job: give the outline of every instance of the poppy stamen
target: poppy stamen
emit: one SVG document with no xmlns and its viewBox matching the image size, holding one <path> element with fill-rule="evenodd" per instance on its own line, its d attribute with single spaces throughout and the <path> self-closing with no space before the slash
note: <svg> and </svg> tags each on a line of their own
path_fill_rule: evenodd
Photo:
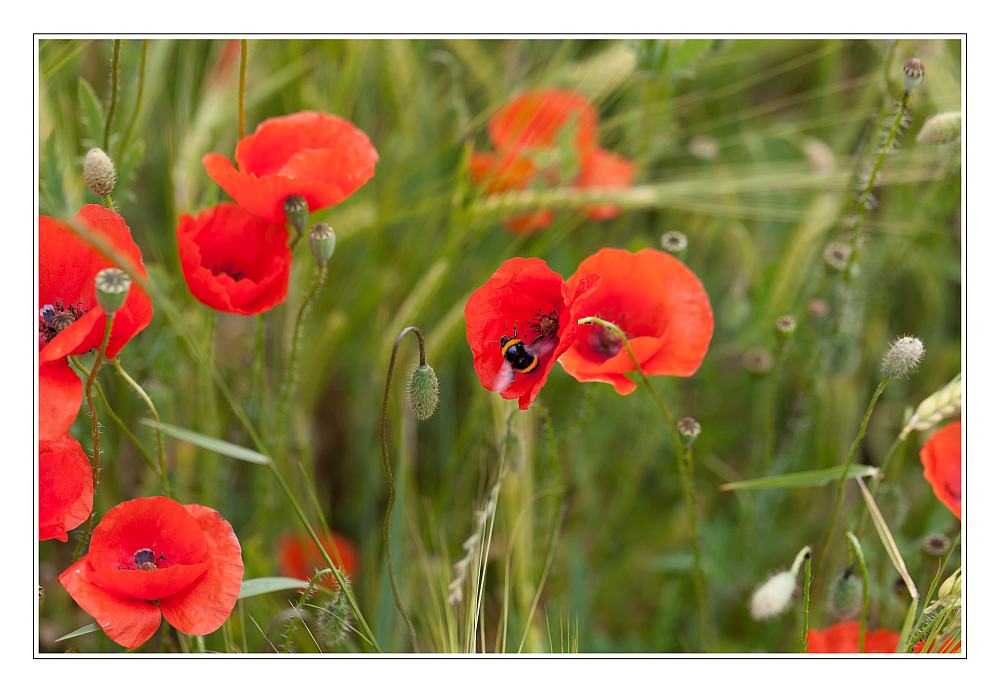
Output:
<svg viewBox="0 0 1000 692">
<path fill-rule="evenodd" d="M 56 301 L 52 304 L 46 304 L 39 310 L 39 333 L 43 346 L 59 333 L 78 319 L 84 314 L 84 310 L 77 305 L 64 306 L 60 301 Z"/>
</svg>

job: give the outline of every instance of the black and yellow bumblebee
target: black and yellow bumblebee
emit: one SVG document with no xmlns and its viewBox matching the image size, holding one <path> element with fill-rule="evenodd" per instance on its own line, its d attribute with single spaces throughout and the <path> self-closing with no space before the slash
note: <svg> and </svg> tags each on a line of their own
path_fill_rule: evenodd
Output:
<svg viewBox="0 0 1000 692">
<path fill-rule="evenodd" d="M 515 324 L 513 337 L 504 335 L 500 340 L 501 353 L 505 360 L 517 373 L 527 374 L 535 370 L 539 364 L 539 356 L 517 336 L 517 329 Z"/>
<path fill-rule="evenodd" d="M 529 326 L 538 334 L 529 344 L 518 336 L 517 324 L 514 325 L 513 336 L 503 335 L 499 340 L 503 362 L 492 391 L 503 392 L 512 383 L 517 373 L 526 375 L 532 373 L 539 367 L 542 357 L 551 351 L 555 344 L 554 337 L 558 330 L 558 320 L 554 313 L 543 314 L 539 311 L 534 321 L 529 322 Z"/>
</svg>

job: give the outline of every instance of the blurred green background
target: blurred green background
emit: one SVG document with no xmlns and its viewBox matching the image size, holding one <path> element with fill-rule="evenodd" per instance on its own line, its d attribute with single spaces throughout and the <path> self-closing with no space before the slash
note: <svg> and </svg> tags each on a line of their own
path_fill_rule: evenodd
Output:
<svg viewBox="0 0 1000 692">
<path fill-rule="evenodd" d="M 448 586 L 506 448 L 511 471 L 501 486 L 476 650 L 567 651 L 612 652 L 694 651 L 698 646 L 687 531 L 670 437 L 653 402 L 641 389 L 623 399 L 605 384 L 580 384 L 556 367 L 535 405 L 507 421 L 512 407 L 478 385 L 464 333 L 464 301 L 506 258 L 538 255 L 565 276 L 599 247 L 659 247 L 662 233 L 680 229 L 689 240 L 682 258 L 703 280 L 715 310 L 716 332 L 702 368 L 690 379 L 653 378 L 676 416 L 694 415 L 703 426 L 693 454 L 710 616 L 709 646 L 719 652 L 793 651 L 799 638 L 798 612 L 761 624 L 745 608 L 755 584 L 790 564 L 800 547 L 821 542 L 833 507 L 834 487 L 720 493 L 721 482 L 842 464 L 879 375 L 879 359 L 893 337 L 914 333 L 926 343 L 927 357 L 913 378 L 890 382 L 859 454 L 859 462 L 879 465 L 909 410 L 961 371 L 961 145 L 918 144 L 914 136 L 929 115 L 961 109 L 961 43 L 956 40 L 726 40 L 253 40 L 248 43 L 247 132 L 266 118 L 311 108 L 347 117 L 370 136 L 380 155 L 374 179 L 344 203 L 311 218 L 332 224 L 339 238 L 329 277 L 308 319 L 291 439 L 281 460 L 305 500 L 311 483 L 330 526 L 356 543 L 362 557 L 353 581 L 363 610 L 384 650 L 407 650 L 410 644 L 386 581 L 380 530 L 387 492 L 379 452 L 378 413 L 392 339 L 408 323 L 422 327 L 442 391 L 439 411 L 419 425 L 406 412 L 403 382 L 417 350 L 405 341 L 390 407 L 390 444 L 400 487 L 394 525 L 396 569 L 424 651 L 461 650 L 468 605 L 447 606 Z M 155 399 L 164 421 L 249 446 L 248 438 L 178 333 L 194 334 L 253 418 L 266 428 L 277 401 L 294 313 L 314 270 L 305 242 L 297 249 L 288 301 L 267 315 L 265 396 L 254 396 L 250 377 L 256 320 L 214 313 L 190 297 L 180 271 L 174 232 L 178 217 L 227 199 L 201 168 L 200 156 L 212 151 L 231 156 L 237 140 L 238 40 L 150 40 L 140 109 L 128 152 L 118 150 L 135 105 L 142 40 L 121 43 L 121 90 L 110 149 L 121 173 L 115 200 L 139 244 L 153 281 L 181 309 L 175 325 L 158 309 L 151 325 L 122 352 L 122 362 Z M 570 204 L 550 227 L 532 236 L 511 235 L 468 178 L 468 151 L 490 148 L 484 128 L 491 114 L 518 91 L 546 85 L 577 89 L 599 108 L 601 146 L 637 162 L 637 185 L 653 185 L 652 200 L 609 221 L 592 222 Z M 110 40 L 42 40 L 39 49 L 40 213 L 63 217 L 96 200 L 79 175 L 83 153 L 99 142 L 109 90 Z M 280 574 L 275 542 L 299 527 L 267 470 L 171 440 L 167 453 L 177 500 L 212 505 L 232 523 L 243 547 L 246 578 Z M 956 535 L 961 525 L 931 494 L 917 456 L 923 433 L 903 447 L 901 473 L 879 501 L 922 595 L 937 566 L 920 549 L 930 531 Z M 883 124 L 901 92 L 901 65 L 915 55 L 928 74 L 910 102 L 911 120 L 875 189 L 879 205 L 865 216 L 857 271 L 846 293 L 822 256 L 827 243 L 844 238 L 856 198 L 856 179 L 873 160 Z M 294 591 L 243 599 L 225 629 L 205 638 L 210 651 L 364 650 L 352 636 L 331 647 L 313 620 L 282 640 Z M 54 580 L 70 561 L 76 535 L 40 545 L 40 649 L 119 652 L 101 632 L 55 644 L 54 639 L 91 621 Z M 120 431 L 103 418 L 105 467 L 94 505 L 99 515 L 122 500 L 159 493 L 158 481 Z M 861 538 L 872 570 L 872 625 L 898 630 L 907 606 L 894 589 L 895 573 L 871 530 Z M 101 378 L 113 408 L 152 451 L 152 432 L 138 423 L 147 411 L 109 370 Z M 759 347 L 774 356 L 768 372 L 748 371 L 744 354 Z M 782 314 L 794 314 L 800 327 L 786 347 L 773 327 Z M 164 626 L 142 651 L 183 648 Z M 814 595 L 812 625 L 831 625 L 823 591 Z M 849 485 L 845 515 L 853 526 L 862 506 Z M 846 565 L 841 539 L 836 540 L 830 570 Z M 73 436 L 86 441 L 90 423 L 82 413 Z"/>
</svg>

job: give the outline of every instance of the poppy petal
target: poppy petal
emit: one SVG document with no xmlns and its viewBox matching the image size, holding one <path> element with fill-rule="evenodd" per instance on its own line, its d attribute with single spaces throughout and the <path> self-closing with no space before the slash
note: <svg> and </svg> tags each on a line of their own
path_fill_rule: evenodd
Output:
<svg viewBox="0 0 1000 692">
<path fill-rule="evenodd" d="M 823 630 L 810 629 L 807 634 L 807 653 L 834 653 L 857 654 L 859 645 L 860 622 L 856 621 L 844 621 L 831 626 Z M 899 634 L 889 630 L 880 629 L 867 632 L 864 653 L 895 653 L 898 644 Z"/>
<path fill-rule="evenodd" d="M 136 568 L 136 551 L 151 550 L 159 568 L 177 565 L 194 565 L 208 560 L 209 548 L 201 528 L 181 504 L 167 497 L 155 496 L 126 501 L 110 509 L 93 532 L 87 557 L 93 568 Z"/>
<path fill-rule="evenodd" d="M 961 422 L 957 421 L 945 426 L 934 433 L 921 449 L 920 456 L 924 471 L 924 476 L 931 486 L 935 495 L 955 516 L 961 520 L 962 502 L 962 433 Z"/>
<path fill-rule="evenodd" d="M 581 94 L 568 90 L 552 88 L 543 88 L 525 92 L 505 104 L 490 120 L 488 129 L 491 140 L 498 150 L 538 147 L 550 147 L 556 144 L 558 135 L 565 126 L 576 126 L 574 142 L 580 152 L 584 154 L 597 146 L 597 111 Z"/>
<path fill-rule="evenodd" d="M 590 189 L 628 189 L 632 184 L 635 172 L 635 164 L 608 151 L 598 148 L 589 153 L 584 157 L 580 173 L 574 185 L 579 188 Z M 614 204 L 604 204 L 590 207 L 587 211 L 589 217 L 594 220 L 603 220 L 613 218 L 619 215 L 620 211 Z"/>
<path fill-rule="evenodd" d="M 65 543 L 68 539 L 67 532 L 81 525 L 89 517 L 93 507 L 93 475 L 89 459 L 79 443 L 68 434 L 51 440 L 39 441 L 38 482 L 39 540 L 55 539 Z"/>
<path fill-rule="evenodd" d="M 128 649 L 134 649 L 146 642 L 158 629 L 161 619 L 160 609 L 154 604 L 140 600 L 124 598 L 111 594 L 92 583 L 89 578 L 91 571 L 86 556 L 72 565 L 59 576 L 58 580 L 78 605 L 95 619 L 103 631 L 116 643 Z"/>
<path fill-rule="evenodd" d="M 39 365 L 39 391 L 38 395 L 39 411 L 39 440 L 56 439 L 68 430 L 79 413 L 83 392 L 83 386 L 80 378 L 64 359 Z"/>
<path fill-rule="evenodd" d="M 109 593 L 123 597 L 149 601 L 167 598 L 186 588 L 205 574 L 209 567 L 209 563 L 202 562 L 193 564 L 182 564 L 161 568 L 152 569 L 148 571 L 140 569 L 123 569 L 103 567 L 95 567 L 90 576 L 90 581 Z"/>
<path fill-rule="evenodd" d="M 209 634 L 221 627 L 233 610 L 240 591 L 244 570 L 240 545 L 231 525 L 216 510 L 199 505 L 191 504 L 184 507 L 200 527 L 208 546 L 209 568 L 202 578 L 184 590 L 172 596 L 160 600 L 160 608 L 168 622 L 182 632 L 193 635 Z"/>
</svg>

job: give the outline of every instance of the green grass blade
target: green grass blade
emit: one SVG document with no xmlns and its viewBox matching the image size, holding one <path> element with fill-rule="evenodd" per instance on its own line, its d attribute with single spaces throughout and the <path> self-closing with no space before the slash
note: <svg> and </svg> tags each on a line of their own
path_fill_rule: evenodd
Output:
<svg viewBox="0 0 1000 692">
<path fill-rule="evenodd" d="M 721 491 L 789 488 L 820 487 L 830 482 L 838 480 L 843 472 L 842 465 L 829 468 L 792 473 L 727 483 L 718 486 Z M 876 467 L 855 464 L 848 469 L 847 476 L 858 479 L 877 475 L 878 471 Z"/>
<path fill-rule="evenodd" d="M 168 435 L 175 438 L 228 457 L 257 464 L 266 465 L 271 461 L 268 457 L 256 451 L 222 440 L 176 426 L 160 422 L 159 426 L 162 431 Z M 158 424 L 150 419 L 142 419 L 141 423 L 155 429 Z"/>
<path fill-rule="evenodd" d="M 93 622 L 89 624 L 79 628 L 55 640 L 55 642 L 60 642 L 102 630 L 96 622 Z"/>
<path fill-rule="evenodd" d="M 309 582 L 298 579 L 286 577 L 263 577 L 246 580 L 242 582 L 240 592 L 238 598 L 243 599 L 284 590 L 309 588 Z"/>
<path fill-rule="evenodd" d="M 863 482 L 858 477 L 857 481 L 868 510 L 880 539 L 895 568 L 903 580 L 911 597 L 915 602 L 918 598 L 918 592 L 910 576 L 892 535 L 874 499 Z"/>
</svg>

